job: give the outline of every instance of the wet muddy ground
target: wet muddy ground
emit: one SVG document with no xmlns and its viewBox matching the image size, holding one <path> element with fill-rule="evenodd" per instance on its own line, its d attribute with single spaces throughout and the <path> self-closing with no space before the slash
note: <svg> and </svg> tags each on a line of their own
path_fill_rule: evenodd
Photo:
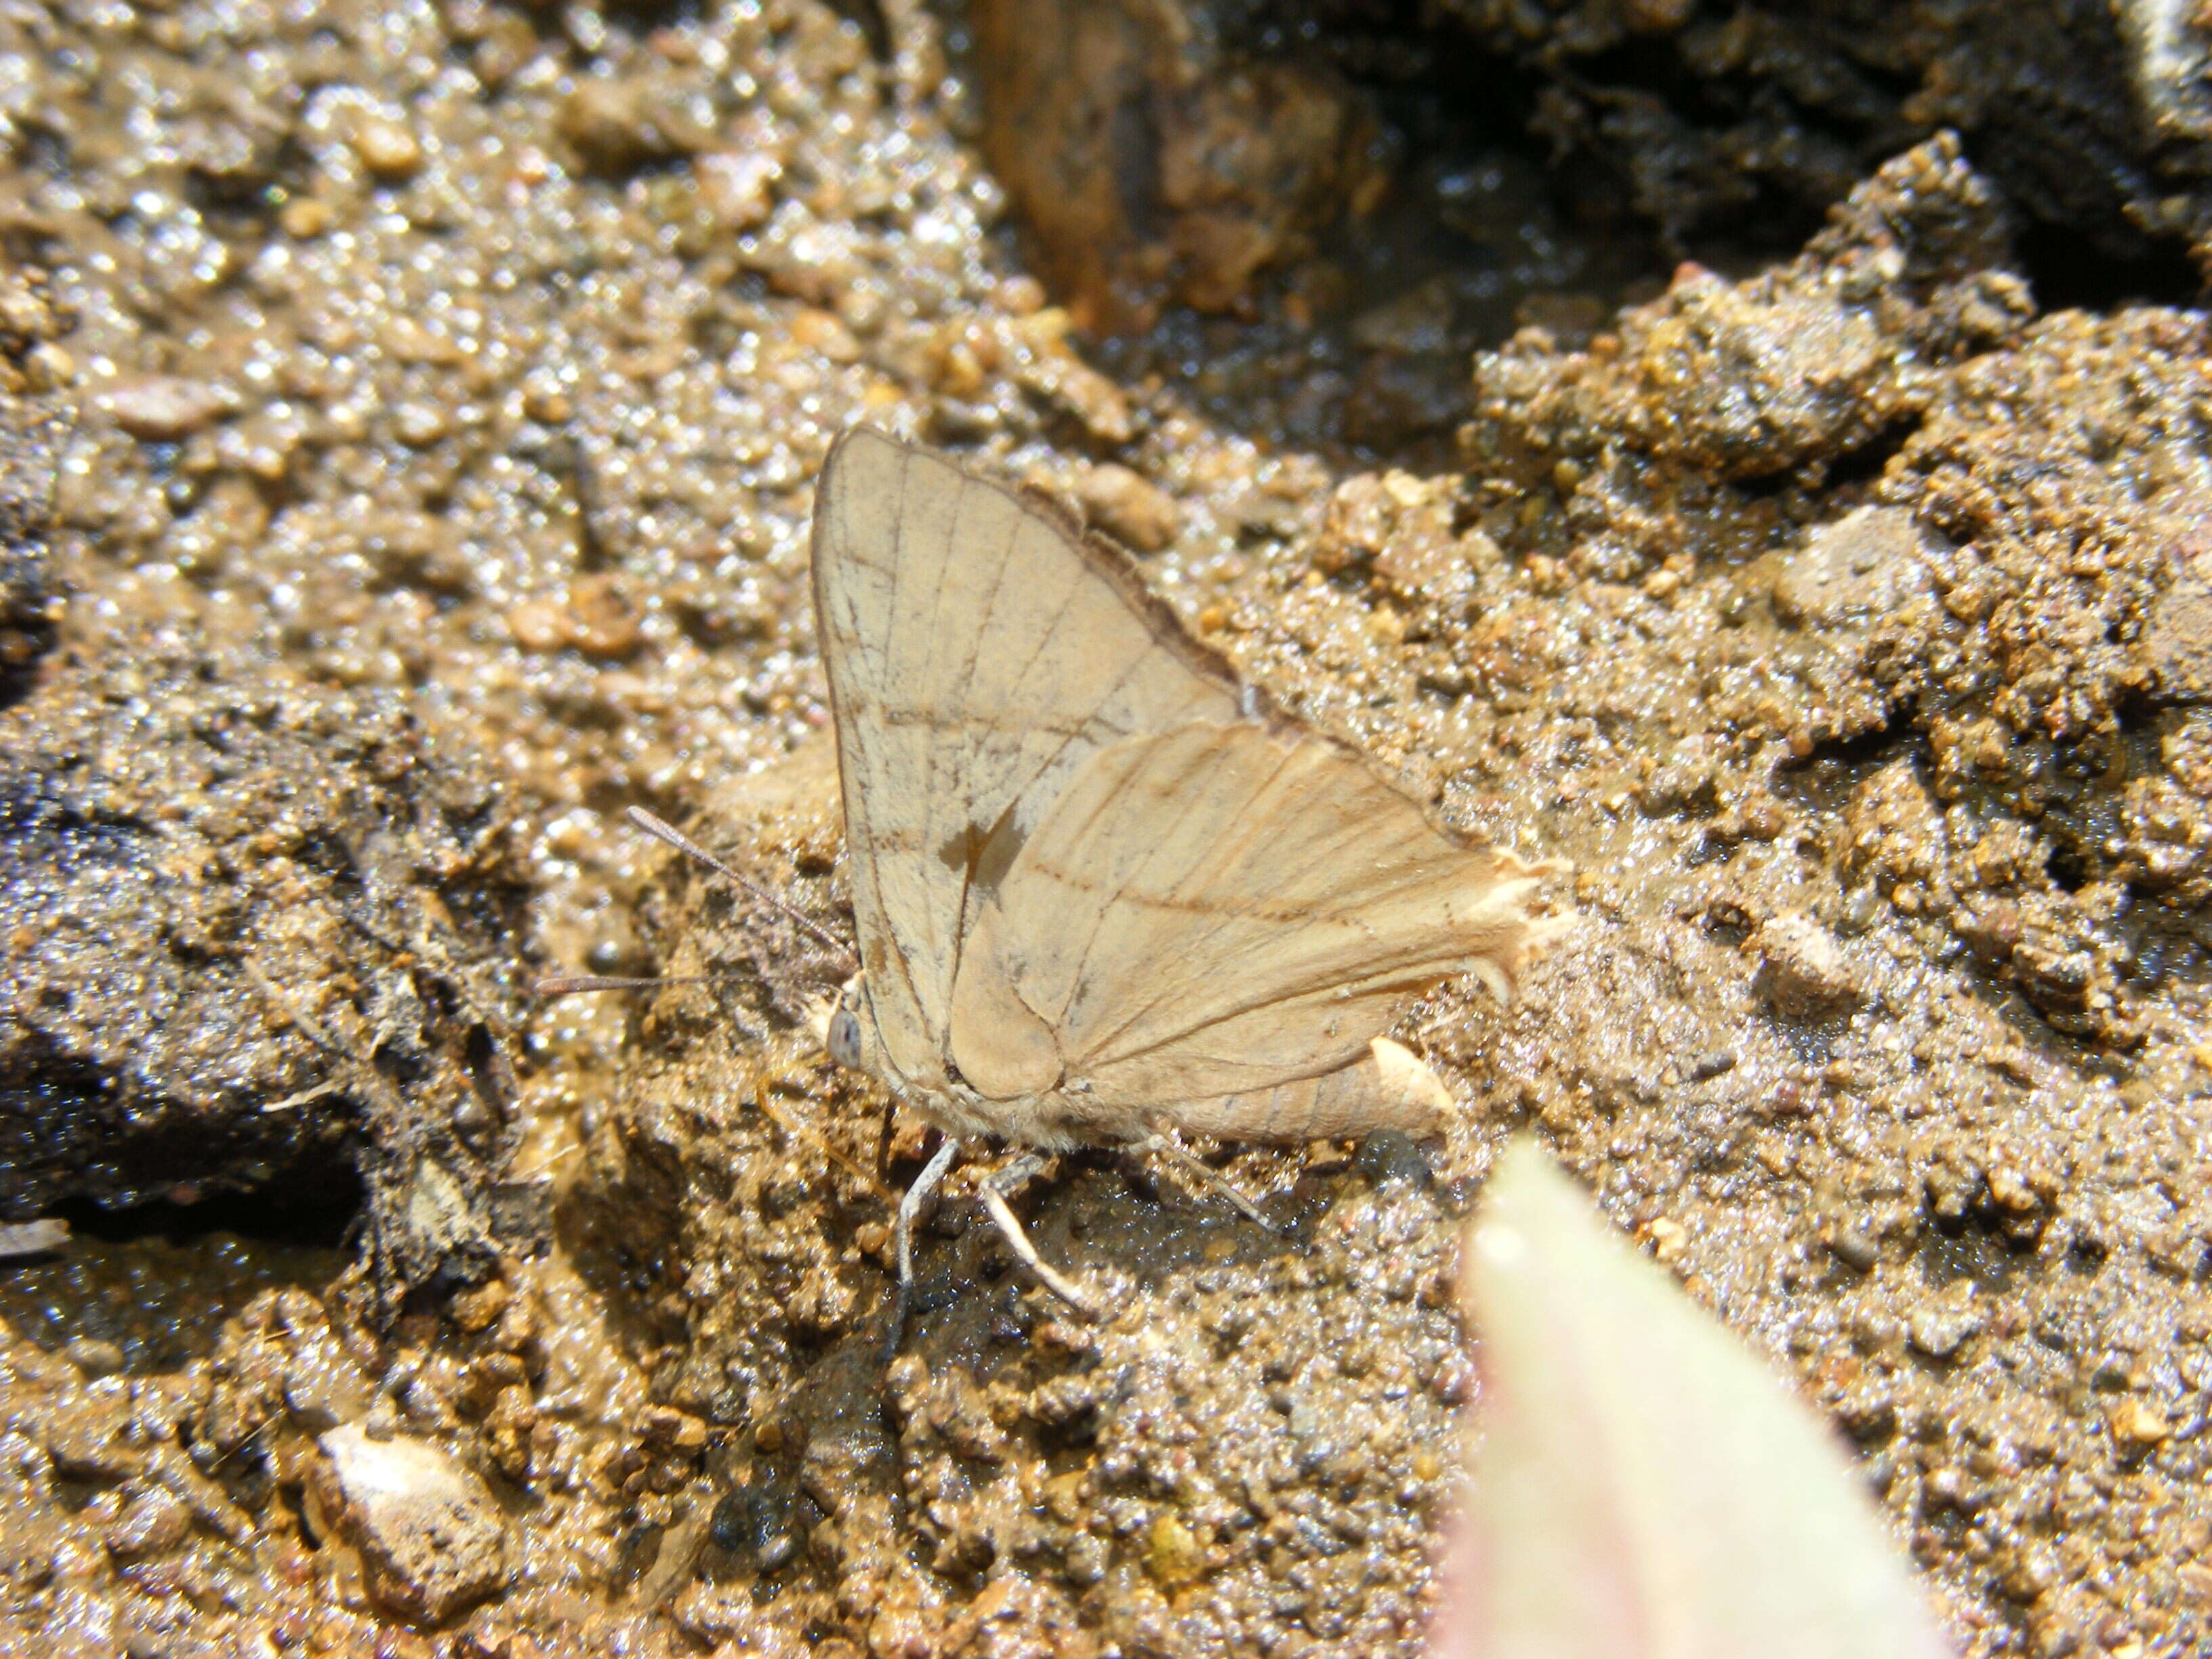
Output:
<svg viewBox="0 0 2212 1659">
<path fill-rule="evenodd" d="M 882 31 L 797 2 L 666 15 L 576 9 L 58 8 L 7 21 L 0 476 L 0 1220 L 70 1218 L 76 1237 L 0 1267 L 0 1644 L 87 1654 L 1417 1654 L 1476 1370 L 1450 1294 L 1457 1226 L 1506 1134 L 1533 1128 L 1696 1297 L 1790 1369 L 1844 1432 L 1968 1654 L 2185 1654 L 2212 1638 L 2212 1505 L 2205 1497 L 2212 940 L 2212 334 L 2193 309 L 2053 309 L 2021 258 L 2021 209 L 1969 143 L 1933 139 L 1863 179 L 1798 258 L 1736 281 L 1583 244 L 1517 152 L 1400 173 L 1387 258 L 1285 232 L 1243 316 L 1168 310 L 1139 337 L 1094 343 L 1036 276 L 984 164 L 969 24 L 887 5 Z M 957 1184 L 925 1234 L 916 1317 L 884 1364 L 890 1205 L 926 1142 L 819 1054 L 805 1022 L 838 969 L 803 933 L 628 831 L 623 805 L 666 813 L 834 928 L 846 926 L 833 779 L 804 572 L 811 477 L 832 436 L 867 418 L 1060 493 L 1133 547 L 1188 623 L 1291 706 L 1397 765 L 1453 822 L 1576 866 L 1555 896 L 1581 915 L 1509 1011 L 1448 988 L 1407 1022 L 1458 1103 L 1444 1139 L 1218 1153 L 1286 1230 L 1273 1238 L 1158 1169 L 1069 1157 L 1019 1200 L 1039 1245 L 1118 1302 L 1103 1324 L 1075 1321 L 1011 1267 Z M 714 975 L 639 998 L 530 1001 L 529 977 L 548 970 Z M 1473 279 L 1419 228 L 1438 204 L 1513 258 Z"/>
</svg>

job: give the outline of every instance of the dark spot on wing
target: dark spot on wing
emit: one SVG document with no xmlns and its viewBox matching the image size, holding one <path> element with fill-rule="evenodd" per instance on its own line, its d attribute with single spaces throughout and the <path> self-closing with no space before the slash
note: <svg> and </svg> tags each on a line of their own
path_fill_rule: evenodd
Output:
<svg viewBox="0 0 2212 1659">
<path fill-rule="evenodd" d="M 947 869 L 964 874 L 969 888 L 986 896 L 994 895 L 1026 837 L 1016 823 L 1016 803 L 1010 802 L 994 825 L 967 824 L 937 848 L 937 857 Z"/>
<path fill-rule="evenodd" d="M 1026 834 L 1017 823 L 1015 802 L 1010 802 L 976 852 L 970 884 L 986 896 L 995 895 L 1009 869 L 1025 842 Z"/>
<path fill-rule="evenodd" d="M 971 869 L 977 848 L 979 833 L 975 825 L 963 826 L 936 849 L 939 861 L 950 871 L 964 873 Z"/>
</svg>

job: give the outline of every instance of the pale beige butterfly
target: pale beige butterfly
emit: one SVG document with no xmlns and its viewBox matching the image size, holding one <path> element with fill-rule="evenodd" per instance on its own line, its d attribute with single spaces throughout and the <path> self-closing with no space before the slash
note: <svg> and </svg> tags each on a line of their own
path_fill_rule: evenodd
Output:
<svg viewBox="0 0 2212 1659">
<path fill-rule="evenodd" d="M 1528 908 L 1542 867 L 1436 827 L 1419 804 L 1354 750 L 1278 714 L 1149 592 L 1128 556 L 1054 510 L 867 427 L 838 441 L 818 479 L 812 538 L 813 590 L 836 726 L 861 972 L 844 988 L 825 1030 L 833 1058 L 871 1074 L 947 1135 L 900 1207 L 897 1238 L 902 1307 L 914 1217 L 964 1141 L 993 1137 L 1039 1149 L 1157 1143 L 1170 1130 L 1279 1142 L 1432 1127 L 1449 1097 L 1425 1064 L 1382 1036 L 1413 1000 L 1447 978 L 1472 974 L 1502 998 L 1547 926 Z M 1003 1197 L 1028 1162 L 982 1184 L 982 1198 L 1018 1255 L 1054 1291 L 1083 1307 L 1081 1293 L 1036 1257 Z"/>
</svg>

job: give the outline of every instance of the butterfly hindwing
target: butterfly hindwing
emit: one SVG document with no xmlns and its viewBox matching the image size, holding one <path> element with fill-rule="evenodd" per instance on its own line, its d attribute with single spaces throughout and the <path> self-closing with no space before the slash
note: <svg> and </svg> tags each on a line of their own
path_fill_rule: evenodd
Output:
<svg viewBox="0 0 2212 1659">
<path fill-rule="evenodd" d="M 1173 1104 L 1244 1096 L 1352 1065 L 1412 999 L 1446 977 L 1472 972 L 1503 995 L 1534 935 L 1525 906 L 1538 872 L 1503 851 L 1468 845 L 1433 827 L 1418 805 L 1352 751 L 1313 733 L 1251 721 L 1198 721 L 1121 740 L 1091 755 L 1068 781 L 979 909 L 952 997 L 951 1050 L 968 1080 L 986 1096 L 1070 1087 L 1102 1110 L 1120 1103 L 1176 1120 Z"/>
</svg>

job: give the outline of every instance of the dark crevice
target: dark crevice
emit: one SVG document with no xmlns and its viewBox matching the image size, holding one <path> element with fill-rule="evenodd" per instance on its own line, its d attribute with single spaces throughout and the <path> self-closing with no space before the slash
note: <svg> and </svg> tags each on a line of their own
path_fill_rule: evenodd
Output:
<svg viewBox="0 0 2212 1659">
<path fill-rule="evenodd" d="M 2094 872 L 2082 854 L 2070 844 L 2062 842 L 2053 847 L 2046 860 L 2046 873 L 2056 886 L 2069 893 L 2078 892 L 2094 878 Z"/>
<path fill-rule="evenodd" d="M 283 1181 L 254 1191 L 218 1191 L 190 1204 L 166 1199 L 125 1207 L 107 1207 L 83 1200 L 64 1200 L 49 1212 L 69 1223 L 73 1232 L 117 1245 L 155 1237 L 178 1243 L 222 1234 L 295 1248 L 341 1249 L 362 1203 L 365 1192 L 350 1162 L 337 1159 L 316 1170 L 289 1174 Z"/>
<path fill-rule="evenodd" d="M 139 863 L 149 827 L 134 820 L 88 817 L 40 777 L 0 781 L 0 865 L 39 863 L 56 875 L 68 876 L 87 865 L 126 869 Z"/>
<path fill-rule="evenodd" d="M 2185 248 L 2177 241 L 2151 243 L 2134 257 L 2122 257 L 2069 226 L 2039 222 L 2024 228 L 2015 239 L 2015 253 L 2040 307 L 2046 310 L 2076 308 L 2105 313 L 2137 303 L 2185 307 L 2203 303 L 2203 285 Z"/>
<path fill-rule="evenodd" d="M 1825 763 L 1855 771 L 1888 758 L 1899 742 L 1917 741 L 1918 734 L 1901 711 L 1881 726 L 1853 737 L 1832 738 L 1816 744 L 1812 757 L 1801 766 L 1815 767 Z"/>
<path fill-rule="evenodd" d="M 1852 789 L 1871 772 L 1905 754 L 1918 756 L 1923 740 L 1909 708 L 1899 708 L 1881 726 L 1851 738 L 1832 738 L 1819 743 L 1806 759 L 1787 761 L 1774 775 L 1773 786 L 1778 793 L 1817 811 L 1838 811 Z"/>
<path fill-rule="evenodd" d="M 828 0 L 830 9 L 858 26 L 866 40 L 871 55 L 878 64 L 890 64 L 893 55 L 892 33 L 880 0 Z"/>
<path fill-rule="evenodd" d="M 1899 454 L 1919 428 L 1917 418 L 1891 422 L 1860 445 L 1836 457 L 1828 466 L 1822 483 L 1829 492 L 1858 486 L 1870 486 L 1880 480 L 1892 459 Z"/>
<path fill-rule="evenodd" d="M 2130 952 L 2125 976 L 2141 991 L 2149 994 L 2178 983 L 2202 985 L 2211 961 L 2202 942 L 2192 933 L 2188 919 L 2157 905 L 2154 897 L 2130 888 L 2130 904 L 2122 928 Z"/>
</svg>

